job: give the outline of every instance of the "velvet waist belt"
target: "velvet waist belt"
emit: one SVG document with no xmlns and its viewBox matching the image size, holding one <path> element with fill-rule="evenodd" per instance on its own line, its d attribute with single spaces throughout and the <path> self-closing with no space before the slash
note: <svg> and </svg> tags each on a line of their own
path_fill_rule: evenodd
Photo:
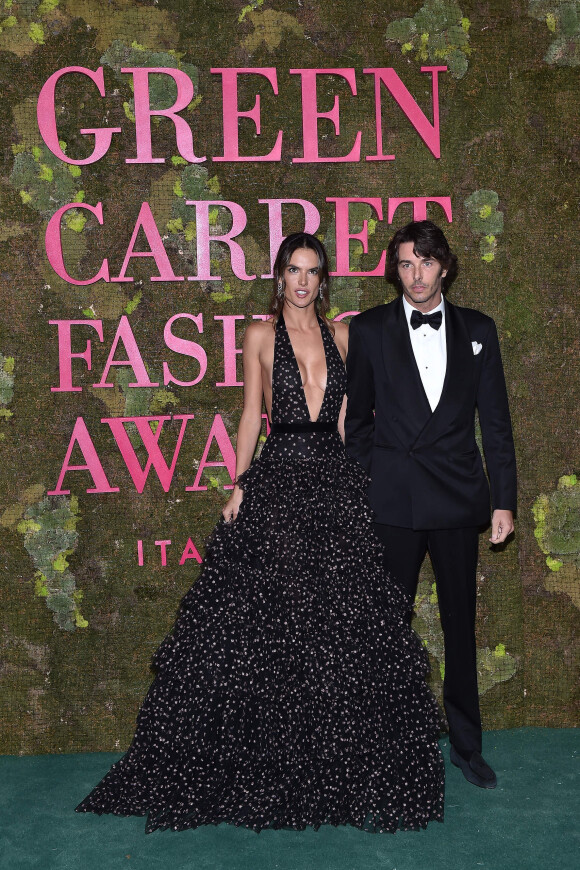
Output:
<svg viewBox="0 0 580 870">
<path fill-rule="evenodd" d="M 318 421 L 306 421 L 308 422 L 290 423 L 271 423 L 270 434 L 297 434 L 329 432 L 333 432 L 337 431 L 337 424 L 334 422 Z"/>
</svg>

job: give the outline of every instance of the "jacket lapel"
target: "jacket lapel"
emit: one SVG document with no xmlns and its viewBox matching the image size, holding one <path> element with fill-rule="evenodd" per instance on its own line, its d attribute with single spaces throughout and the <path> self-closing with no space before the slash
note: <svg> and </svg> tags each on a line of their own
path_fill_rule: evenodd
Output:
<svg viewBox="0 0 580 870">
<path fill-rule="evenodd" d="M 383 360 L 393 395 L 400 409 L 401 414 L 411 432 L 419 433 L 425 426 L 432 414 L 422 383 L 410 341 L 408 326 L 401 297 L 383 308 L 382 348 Z"/>
<path fill-rule="evenodd" d="M 474 402 L 475 390 L 475 369 L 473 351 L 467 329 L 462 317 L 454 306 L 445 299 L 445 321 L 447 354 L 446 371 L 441 398 L 435 410 L 431 415 L 417 441 L 431 441 L 438 437 L 439 433 L 448 429 L 455 418 Z"/>
</svg>

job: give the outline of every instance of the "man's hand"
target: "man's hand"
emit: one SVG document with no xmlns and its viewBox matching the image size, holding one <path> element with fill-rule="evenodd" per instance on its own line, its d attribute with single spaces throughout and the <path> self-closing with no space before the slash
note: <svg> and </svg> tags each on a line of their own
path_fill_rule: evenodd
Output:
<svg viewBox="0 0 580 870">
<path fill-rule="evenodd" d="M 514 525 L 513 512 L 510 510 L 494 510 L 492 518 L 492 533 L 489 540 L 493 544 L 498 544 L 504 542 L 509 534 L 514 531 Z"/>
</svg>

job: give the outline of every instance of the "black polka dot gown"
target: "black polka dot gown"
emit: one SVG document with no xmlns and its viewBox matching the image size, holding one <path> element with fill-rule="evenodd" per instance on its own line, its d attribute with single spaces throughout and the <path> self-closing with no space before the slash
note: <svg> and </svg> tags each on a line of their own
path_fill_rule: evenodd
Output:
<svg viewBox="0 0 580 870">
<path fill-rule="evenodd" d="M 135 736 L 129 750 L 79 806 L 77 811 L 147 816 L 147 831 L 170 828 L 175 831 L 224 821 L 256 830 L 349 824 L 374 833 L 419 828 L 443 816 L 444 772 L 438 743 L 439 717 L 437 706 L 426 685 L 427 658 L 421 642 L 406 622 L 404 596 L 384 572 L 365 492 L 367 480 L 359 465 L 347 457 L 336 426 L 345 388 L 344 365 L 328 327 L 320 320 L 327 365 L 327 386 L 318 420 L 311 424 L 298 364 L 282 317 L 276 327 L 273 381 L 272 429 L 260 457 L 239 480 L 245 495 L 234 523 L 219 522 L 211 538 L 202 575 L 184 597 L 174 628 L 154 656 L 155 679 L 140 710 Z"/>
</svg>

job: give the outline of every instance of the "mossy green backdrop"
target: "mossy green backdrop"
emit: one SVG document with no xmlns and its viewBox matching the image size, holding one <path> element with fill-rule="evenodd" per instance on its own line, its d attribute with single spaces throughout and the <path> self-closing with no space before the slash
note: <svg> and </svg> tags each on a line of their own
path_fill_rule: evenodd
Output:
<svg viewBox="0 0 580 870">
<path fill-rule="evenodd" d="M 477 627 L 483 719 L 487 728 L 533 725 L 569 726 L 577 723 L 577 634 L 580 599 L 580 485 L 578 481 L 578 267 L 574 254 L 578 236 L 578 64 L 580 60 L 580 2 L 484 2 L 300 0 L 142 0 L 0 0 L 1 168 L 0 504 L 2 631 L 0 638 L 0 752 L 29 753 L 124 749 L 131 738 L 135 714 L 150 680 L 148 660 L 172 623 L 180 598 L 200 571 L 194 559 L 177 564 L 189 536 L 200 549 L 220 512 L 227 475 L 218 467 L 205 470 L 206 492 L 189 492 L 215 413 L 221 413 L 232 438 L 239 418 L 242 390 L 215 386 L 223 377 L 222 325 L 213 315 L 266 312 L 269 281 L 241 282 L 215 248 L 223 282 L 151 283 L 151 262 L 132 260 L 133 283 L 74 286 L 57 277 L 47 262 L 43 236 L 48 218 L 65 202 L 104 203 L 104 227 L 79 210 L 63 222 L 63 252 L 71 272 L 93 275 L 105 254 L 119 270 L 142 202 L 150 203 L 170 257 L 195 273 L 193 228 L 184 206 L 184 194 L 194 199 L 226 199 L 242 204 L 249 218 L 242 240 L 248 271 L 264 274 L 269 264 L 267 209 L 257 200 L 281 197 L 310 199 L 322 213 L 320 232 L 333 250 L 333 212 L 326 196 L 382 197 L 409 196 L 451 196 L 454 217 L 449 227 L 438 205 L 427 213 L 445 228 L 462 266 L 449 298 L 492 315 L 499 327 L 519 464 L 520 503 L 515 540 L 493 553 L 482 534 Z M 154 153 L 168 158 L 163 165 L 125 164 L 135 151 L 130 77 L 118 74 L 120 66 L 179 66 L 196 82 L 196 98 L 184 114 L 193 129 L 198 154 L 221 155 L 221 80 L 210 67 L 277 67 L 280 95 L 261 85 L 264 133 L 271 149 L 277 129 L 285 130 L 281 163 L 207 163 L 188 167 L 177 159 L 173 124 L 154 124 Z M 431 77 L 420 73 L 421 65 L 448 65 L 449 72 L 440 74 L 441 159 L 435 159 L 393 101 L 383 100 L 385 150 L 395 161 L 296 165 L 291 158 L 301 154 L 300 78 L 287 73 L 297 67 L 354 68 L 360 92 L 355 100 L 339 78 L 320 82 L 319 110 L 330 110 L 335 92 L 341 95 L 341 136 L 336 140 L 330 123 L 319 123 L 321 154 L 345 154 L 357 130 L 363 130 L 363 155 L 375 153 L 373 83 L 363 68 L 393 67 L 431 118 Z M 196 362 L 170 356 L 163 342 L 163 325 L 174 312 L 204 313 L 204 335 L 188 334 L 208 351 L 208 372 L 196 387 L 128 388 L 130 368 L 114 368 L 115 388 L 95 390 L 120 317 L 126 313 L 153 381 L 167 359 L 183 381 L 197 376 Z M 153 470 L 142 494 L 137 494 L 103 417 L 165 414 L 192 414 L 170 491 L 165 494 Z M 107 99 L 102 101 L 88 79 L 69 77 L 58 94 L 59 135 L 72 155 L 88 153 L 80 127 L 122 126 L 106 158 L 73 171 L 47 152 L 36 125 L 36 99 L 48 76 L 67 65 L 106 69 Z M 79 393 L 51 393 L 58 380 L 57 332 L 50 319 L 102 319 L 106 342 L 93 341 L 93 373 L 79 360 L 73 366 Z M 46 498 L 55 486 L 76 417 L 83 416 L 116 494 L 89 495 L 90 475 L 71 471 L 65 480 L 71 496 Z M 441 642 L 430 568 L 424 567 L 416 624 L 431 653 L 433 689 L 441 690 Z M 393 298 L 382 278 L 338 278 L 334 298 L 337 311 L 364 309 Z M 370 223 L 371 253 L 351 244 L 351 261 L 358 270 L 372 270 L 392 231 L 385 222 Z M 241 153 L 265 153 L 250 121 L 240 123 Z M 256 81 L 240 83 L 240 107 L 253 106 Z M 168 425 L 160 442 L 167 456 L 175 447 L 178 425 Z M 162 567 L 154 540 L 171 538 L 167 567 Z M 284 232 L 299 229 L 299 211 L 286 211 Z M 363 208 L 352 212 L 354 229 L 373 214 Z M 145 566 L 137 565 L 136 540 L 145 541 Z M 83 351 L 90 331 L 80 331 L 72 350 Z M 410 207 L 400 206 L 394 224 L 411 219 Z M 130 435 L 142 463 L 145 455 L 135 430 Z"/>
</svg>

